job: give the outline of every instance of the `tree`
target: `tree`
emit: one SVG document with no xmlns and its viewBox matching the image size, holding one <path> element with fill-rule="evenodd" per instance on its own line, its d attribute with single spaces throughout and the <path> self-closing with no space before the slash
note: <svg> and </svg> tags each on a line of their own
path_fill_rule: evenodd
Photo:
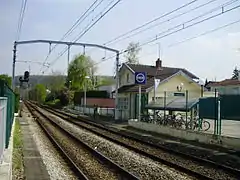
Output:
<svg viewBox="0 0 240 180">
<path fill-rule="evenodd" d="M 109 76 L 111 77 L 107 77 L 99 78 L 99 80 L 97 82 L 95 87 L 97 88 L 103 86 L 107 86 L 116 84 L 115 83 L 115 79 L 114 81 L 113 77 Z"/>
<path fill-rule="evenodd" d="M 232 79 L 238 79 L 239 75 L 239 71 L 236 66 L 234 70 L 233 69 Z"/>
<path fill-rule="evenodd" d="M 42 84 L 37 84 L 34 88 L 29 91 L 29 98 L 32 100 L 34 100 L 38 102 L 43 103 L 45 100 L 47 94 L 46 89 L 46 87 Z"/>
<path fill-rule="evenodd" d="M 96 71 L 96 67 L 94 66 L 94 62 L 90 57 L 82 55 L 77 55 L 71 63 L 69 64 L 67 81 L 67 85 L 70 89 L 75 90 L 84 90 L 85 86 L 88 89 L 93 89 L 94 87 L 94 75 Z"/>
<path fill-rule="evenodd" d="M 62 106 L 66 106 L 67 105 L 73 100 L 73 96 L 74 96 L 73 92 L 68 89 L 68 88 L 65 87 L 61 89 L 59 93 L 58 99 L 59 99 Z"/>
<path fill-rule="evenodd" d="M 12 82 L 12 78 L 9 76 L 5 74 L 1 74 L 0 77 L 0 79 L 6 82 L 9 87 L 11 87 Z"/>
<path fill-rule="evenodd" d="M 52 71 L 52 76 L 50 78 L 50 82 L 48 86 L 48 89 L 52 92 L 57 92 L 59 91 L 64 87 L 65 79 L 64 75 L 59 71 Z"/>
<path fill-rule="evenodd" d="M 133 64 L 139 63 L 138 58 L 139 51 L 142 49 L 139 47 L 139 43 L 136 43 L 132 42 L 130 43 L 129 44 L 127 48 L 127 52 L 125 56 L 125 57 L 127 61 L 127 63 L 135 63 Z"/>
</svg>

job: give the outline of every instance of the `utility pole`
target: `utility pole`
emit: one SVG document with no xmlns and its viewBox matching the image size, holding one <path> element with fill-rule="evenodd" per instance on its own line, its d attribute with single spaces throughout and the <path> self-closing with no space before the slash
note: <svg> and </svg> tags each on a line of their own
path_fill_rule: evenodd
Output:
<svg viewBox="0 0 240 180">
<path fill-rule="evenodd" d="M 156 84 L 156 78 L 158 71 L 159 70 L 161 70 L 157 68 L 159 67 L 156 67 L 156 70 L 154 78 L 154 100 L 153 101 L 155 105 L 156 101 L 156 87 L 157 89 Z M 161 45 L 162 44 L 158 43 L 158 59 L 161 60 Z M 154 109 L 154 119 L 156 119 L 156 112 Z"/>
<path fill-rule="evenodd" d="M 68 67 L 69 69 L 70 57 L 70 45 L 68 45 L 68 56 L 67 54 Z"/>
<path fill-rule="evenodd" d="M 157 68 L 155 73 L 154 80 L 154 103 L 156 103 L 156 85 L 155 87 L 156 83 L 155 80 L 156 82 L 156 77 L 158 70 Z M 160 61 L 161 59 L 161 45 L 162 44 L 158 43 L 158 57 Z M 155 110 L 154 113 L 155 115 Z"/>
<path fill-rule="evenodd" d="M 85 44 L 83 47 L 83 54 L 85 57 L 86 52 L 85 48 Z"/>
<path fill-rule="evenodd" d="M 118 95 L 119 81 L 119 70 L 118 72 L 119 64 L 119 52 L 117 52 L 116 59 L 116 82 L 115 97 L 115 120 L 118 120 L 119 116 L 118 113 L 119 115 L 118 110 Z"/>
<path fill-rule="evenodd" d="M 17 48 L 16 50 L 17 45 L 15 41 L 14 43 L 13 52 L 13 60 L 12 69 L 13 67 L 12 72 L 12 88 L 13 92 L 15 88 L 15 68 L 16 60 L 16 56 Z"/>
</svg>

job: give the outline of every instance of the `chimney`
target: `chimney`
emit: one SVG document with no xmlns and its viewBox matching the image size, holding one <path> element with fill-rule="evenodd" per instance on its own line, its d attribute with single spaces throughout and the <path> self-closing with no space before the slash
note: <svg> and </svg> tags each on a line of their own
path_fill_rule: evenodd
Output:
<svg viewBox="0 0 240 180">
<path fill-rule="evenodd" d="M 159 57 L 156 62 L 156 69 L 159 70 L 162 68 L 162 62 Z"/>
</svg>

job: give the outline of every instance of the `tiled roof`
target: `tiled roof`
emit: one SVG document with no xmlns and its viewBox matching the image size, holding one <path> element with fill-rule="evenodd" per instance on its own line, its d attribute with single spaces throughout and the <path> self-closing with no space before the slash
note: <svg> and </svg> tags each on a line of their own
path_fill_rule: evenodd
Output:
<svg viewBox="0 0 240 180">
<path fill-rule="evenodd" d="M 205 87 L 212 87 L 216 85 L 218 85 L 219 82 L 215 81 L 209 81 L 209 83 L 208 81 L 206 85 L 205 83 Z"/>
<path fill-rule="evenodd" d="M 225 79 L 225 80 L 218 82 L 212 82 L 206 85 L 209 87 L 220 86 L 224 86 L 239 85 L 240 87 L 240 80 L 236 79 Z"/>
<path fill-rule="evenodd" d="M 181 68 L 166 67 L 162 67 L 161 70 L 157 71 L 157 75 L 159 76 L 169 74 L 170 76 L 178 72 L 178 71 L 182 71 L 183 72 L 191 78 L 194 79 L 199 79 L 199 78 L 190 72 L 185 69 Z M 149 65 L 135 64 L 131 64 L 129 63 L 127 64 L 133 71 L 138 72 L 146 72 L 147 74 L 147 76 L 155 76 L 156 72 L 156 67 L 154 66 Z"/>
</svg>

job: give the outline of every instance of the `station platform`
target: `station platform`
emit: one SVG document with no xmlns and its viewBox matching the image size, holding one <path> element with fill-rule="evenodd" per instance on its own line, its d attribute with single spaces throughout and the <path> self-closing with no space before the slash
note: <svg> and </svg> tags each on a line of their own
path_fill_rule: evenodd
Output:
<svg viewBox="0 0 240 180">
<path fill-rule="evenodd" d="M 23 145 L 23 157 L 24 171 L 24 175 L 27 180 L 50 180 L 50 177 L 43 162 L 42 158 L 40 154 L 36 144 L 33 139 L 31 131 L 30 131 L 28 122 L 23 118 L 19 118 L 20 126 L 21 126 Z"/>
</svg>

